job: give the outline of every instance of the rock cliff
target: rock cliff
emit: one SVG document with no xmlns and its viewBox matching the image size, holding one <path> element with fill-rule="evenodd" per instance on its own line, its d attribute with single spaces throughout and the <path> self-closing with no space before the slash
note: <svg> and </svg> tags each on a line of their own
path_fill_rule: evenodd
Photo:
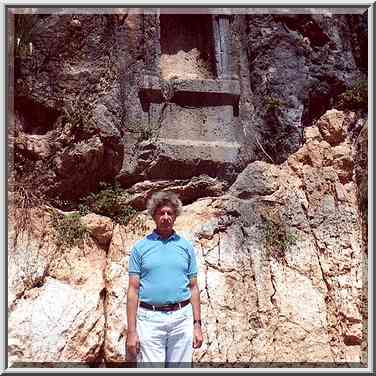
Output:
<svg viewBox="0 0 376 376">
<path fill-rule="evenodd" d="M 62 9 L 50 14 L 28 12 L 8 14 L 12 32 L 7 43 L 13 57 L 10 67 L 9 154 L 13 167 L 9 182 L 8 303 L 8 351 L 10 363 L 37 362 L 52 366 L 56 362 L 73 362 L 95 366 L 121 366 L 125 355 L 127 272 L 128 259 L 132 244 L 154 228 L 145 211 L 146 200 L 155 190 L 172 190 L 181 196 L 185 210 L 176 223 L 176 230 L 193 242 L 198 260 L 204 336 L 204 345 L 193 353 L 196 366 L 240 365 L 262 367 L 306 365 L 310 367 L 367 366 L 367 96 L 367 13 L 337 14 L 321 11 L 295 15 L 279 12 L 272 14 L 241 14 L 233 10 L 208 9 L 206 14 L 174 14 L 136 9 L 117 9 L 94 15 L 88 8 L 74 15 Z"/>
</svg>

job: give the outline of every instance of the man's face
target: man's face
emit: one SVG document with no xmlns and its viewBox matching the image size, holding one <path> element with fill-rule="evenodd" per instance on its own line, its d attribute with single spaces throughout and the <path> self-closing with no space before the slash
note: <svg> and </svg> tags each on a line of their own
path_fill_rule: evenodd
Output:
<svg viewBox="0 0 376 376">
<path fill-rule="evenodd" d="M 156 210 L 153 218 L 156 224 L 158 230 L 162 232 L 168 232 L 172 231 L 176 216 L 174 208 L 169 205 L 165 205 L 158 207 Z"/>
</svg>

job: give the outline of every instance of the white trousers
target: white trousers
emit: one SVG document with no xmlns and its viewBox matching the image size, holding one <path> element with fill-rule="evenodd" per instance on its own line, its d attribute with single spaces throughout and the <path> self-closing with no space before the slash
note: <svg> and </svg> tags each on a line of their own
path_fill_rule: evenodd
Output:
<svg viewBox="0 0 376 376">
<path fill-rule="evenodd" d="M 140 342 L 140 351 L 138 355 L 137 364 L 138 367 L 191 367 L 192 358 L 193 332 L 193 318 L 192 305 L 190 304 L 178 310 L 166 312 L 149 310 L 138 306 L 137 319 L 137 331 Z"/>
</svg>

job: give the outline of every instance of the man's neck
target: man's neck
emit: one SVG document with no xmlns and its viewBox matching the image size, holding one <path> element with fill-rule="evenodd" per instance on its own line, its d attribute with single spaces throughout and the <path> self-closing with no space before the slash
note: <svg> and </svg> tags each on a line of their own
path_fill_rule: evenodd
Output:
<svg viewBox="0 0 376 376">
<path fill-rule="evenodd" d="M 170 236 L 174 234 L 174 230 L 172 229 L 171 231 L 165 232 L 167 231 L 162 231 L 158 229 L 156 229 L 155 232 L 159 235 L 161 239 L 165 239 L 164 240 L 169 238 Z"/>
</svg>

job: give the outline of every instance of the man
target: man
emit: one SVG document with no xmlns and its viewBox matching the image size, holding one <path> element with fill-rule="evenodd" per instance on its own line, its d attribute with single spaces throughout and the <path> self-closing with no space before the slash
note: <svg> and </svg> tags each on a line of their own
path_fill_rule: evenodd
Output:
<svg viewBox="0 0 376 376">
<path fill-rule="evenodd" d="M 134 245 L 129 261 L 129 284 L 127 298 L 127 314 L 128 328 L 126 346 L 128 360 L 137 361 L 144 366 L 179 366 L 190 365 L 192 358 L 192 348 L 199 348 L 202 344 L 203 339 L 201 327 L 199 290 L 197 282 L 197 268 L 195 254 L 192 244 L 175 232 L 173 228 L 176 218 L 181 212 L 182 204 L 177 195 L 171 192 L 160 192 L 154 194 L 148 201 L 147 208 L 155 223 L 156 227 L 152 233 Z"/>
</svg>

